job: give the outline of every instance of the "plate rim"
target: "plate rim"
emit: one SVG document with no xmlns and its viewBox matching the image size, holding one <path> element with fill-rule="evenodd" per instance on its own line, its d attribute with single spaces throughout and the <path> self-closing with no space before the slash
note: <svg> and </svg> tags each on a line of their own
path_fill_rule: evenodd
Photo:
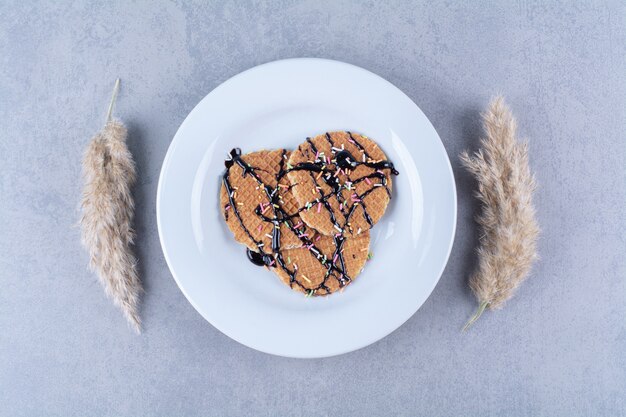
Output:
<svg viewBox="0 0 626 417">
<path fill-rule="evenodd" d="M 169 144 L 160 169 L 156 197 L 156 218 L 160 245 L 170 273 L 176 284 L 187 300 L 201 317 L 224 335 L 242 345 L 254 350 L 275 356 L 302 359 L 314 359 L 332 357 L 354 352 L 381 341 L 404 325 L 409 319 L 413 317 L 431 295 L 441 278 L 449 261 L 455 241 L 458 217 L 458 205 L 457 186 L 449 155 L 437 131 L 430 120 L 416 103 L 401 89 L 383 77 L 369 70 L 347 62 L 330 59 L 313 57 L 300 57 L 275 60 L 257 65 L 240 72 L 225 80 L 216 86 L 202 98 L 184 118 Z M 161 204 L 163 181 L 167 165 L 173 153 L 173 149 L 176 145 L 176 138 L 181 130 L 186 124 L 198 106 L 214 92 L 249 72 L 270 66 L 288 64 L 295 61 L 304 62 L 320 62 L 334 64 L 365 72 L 378 78 L 405 97 L 418 112 L 422 113 L 436 134 L 436 143 L 445 157 L 445 163 L 451 181 L 452 201 L 452 206 L 451 232 L 444 259 L 437 274 L 437 278 L 433 281 L 423 301 L 397 326 L 384 334 L 376 336 L 373 340 L 364 342 L 355 347 L 336 349 L 329 353 L 321 353 L 317 355 L 302 355 L 273 352 L 244 342 L 227 333 L 221 326 L 208 319 L 185 290 L 174 269 L 164 241 L 161 211 Z"/>
</svg>

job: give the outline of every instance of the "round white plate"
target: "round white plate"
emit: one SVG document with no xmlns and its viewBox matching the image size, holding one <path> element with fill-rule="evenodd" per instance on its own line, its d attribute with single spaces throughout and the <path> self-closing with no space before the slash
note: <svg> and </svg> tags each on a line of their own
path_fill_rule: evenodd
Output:
<svg viewBox="0 0 626 417">
<path fill-rule="evenodd" d="M 450 163 L 436 131 L 422 112 L 404 93 L 382 78 L 361 68 L 336 61 L 317 59 L 290 59 L 265 64 L 244 72 L 223 83 L 204 98 L 186 118 L 172 141 L 162 167 L 157 196 L 157 215 L 160 238 L 167 263 L 182 292 L 201 315 L 224 334 L 249 347 L 276 355 L 305 358 L 333 356 L 362 348 L 386 336 L 412 316 L 432 292 L 449 257 L 456 226 L 456 191 Z M 263 149 L 294 148 L 307 137 L 334 130 L 349 130 L 367 135 L 376 140 L 401 174 L 394 178 L 393 198 L 384 217 L 372 230 L 372 259 L 354 282 L 343 292 L 324 297 L 307 298 L 283 285 L 274 274 L 247 261 L 244 247 L 234 241 L 222 218 L 218 195 L 226 154 L 235 146 L 245 153 Z"/>
</svg>

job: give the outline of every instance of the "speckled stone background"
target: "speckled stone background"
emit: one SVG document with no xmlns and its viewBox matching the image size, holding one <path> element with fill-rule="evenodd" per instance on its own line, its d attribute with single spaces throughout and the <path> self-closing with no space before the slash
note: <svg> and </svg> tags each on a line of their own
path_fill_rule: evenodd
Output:
<svg viewBox="0 0 626 417">
<path fill-rule="evenodd" d="M 78 2 L 8 1 L 0 2 L 0 416 L 326 416 L 478 416 L 626 416 L 626 5 L 621 1 L 516 1 L 418 2 L 310 0 L 184 2 L 148 1 Z M 323 360 L 284 359 L 259 353 L 232 341 L 203 320 L 182 295 L 170 275 L 160 249 L 155 216 L 155 199 L 159 170 L 169 144 L 182 120 L 201 98 L 226 79 L 250 67 L 276 59 L 309 56 L 343 60 L 376 72 L 406 92 L 424 111 L 438 131 L 451 158 L 458 184 L 458 232 L 449 264 L 433 294 L 414 317 L 384 340 L 354 353 Z M 473 266 L 477 232 L 472 219 L 478 209 L 471 195 L 473 183 L 458 165 L 458 152 L 475 147 L 480 133 L 478 114 L 495 92 L 502 92 L 519 118 L 521 134 L 530 140 L 532 164 L 540 184 L 536 200 L 543 233 L 539 246 L 542 258 L 530 279 L 503 311 L 487 314 L 469 333 L 459 331 L 476 306 L 465 281 Z M 145 331 L 141 337 L 132 333 L 87 269 L 77 227 L 81 153 L 89 137 L 101 127 L 113 82 L 118 75 L 124 80 L 116 113 L 130 125 L 130 143 L 141 177 L 136 189 L 138 252 L 147 292 L 143 308 Z"/>
</svg>

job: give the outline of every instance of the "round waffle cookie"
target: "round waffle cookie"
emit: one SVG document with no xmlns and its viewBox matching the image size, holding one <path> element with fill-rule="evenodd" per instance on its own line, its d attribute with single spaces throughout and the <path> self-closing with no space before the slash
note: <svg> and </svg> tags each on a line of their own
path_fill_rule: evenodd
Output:
<svg viewBox="0 0 626 417">
<path fill-rule="evenodd" d="M 297 204 L 294 198 L 283 200 L 284 190 L 290 189 L 291 185 L 285 176 L 284 171 L 290 152 L 283 149 L 275 150 L 265 150 L 242 155 L 238 149 L 231 151 L 231 159 L 226 161 L 227 168 L 222 179 L 220 194 L 220 205 L 222 214 L 236 241 L 243 244 L 253 251 L 270 253 L 275 249 L 300 247 L 302 244 L 296 233 L 312 235 L 316 232 L 304 224 L 293 230 L 283 221 L 267 221 L 277 217 L 279 207 L 289 214 L 297 212 Z M 300 221 L 294 218 L 294 226 Z M 278 226 L 278 233 L 273 232 Z"/>
<path fill-rule="evenodd" d="M 286 178 L 289 166 L 286 162 L 290 153 L 285 150 L 255 152 L 243 155 L 239 149 L 233 149 L 225 164 L 227 168 L 223 176 L 220 198 L 224 219 L 237 240 L 248 247 L 248 257 L 254 263 L 272 268 L 281 279 L 292 288 L 310 295 L 323 295 L 331 293 L 350 283 L 362 269 L 368 256 L 369 244 L 369 233 L 364 233 L 356 239 L 346 239 L 343 235 L 327 236 L 318 233 L 303 222 L 299 215 L 304 209 L 299 207 Z"/>
<path fill-rule="evenodd" d="M 293 186 L 292 191 L 298 203 L 303 210 L 300 215 L 304 222 L 324 235 L 331 235 L 342 233 L 349 237 L 357 237 L 377 223 L 383 215 L 390 200 L 392 188 L 392 174 L 397 175 L 397 171 L 377 144 L 366 136 L 345 131 L 336 131 L 309 138 L 291 153 L 288 163 L 289 170 L 287 176 Z"/>
</svg>

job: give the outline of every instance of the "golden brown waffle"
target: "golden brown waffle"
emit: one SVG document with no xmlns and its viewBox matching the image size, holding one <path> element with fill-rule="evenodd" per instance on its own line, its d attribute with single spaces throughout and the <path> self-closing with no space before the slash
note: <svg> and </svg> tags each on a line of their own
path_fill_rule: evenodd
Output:
<svg viewBox="0 0 626 417">
<path fill-rule="evenodd" d="M 312 296 L 329 294 L 338 290 L 352 282 L 362 270 L 368 258 L 370 238 L 369 231 L 365 231 L 356 239 L 345 238 L 343 245 L 340 259 L 338 254 L 334 264 L 337 269 L 331 266 L 336 252 L 336 246 L 332 236 L 317 235 L 319 240 L 313 242 L 315 246 L 308 248 L 302 248 L 286 250 L 281 252 L 284 268 L 279 266 L 272 269 L 284 283 L 299 291 Z"/>
<path fill-rule="evenodd" d="M 356 239 L 347 239 L 340 235 L 331 237 L 320 234 L 305 224 L 299 216 L 298 204 L 292 192 L 292 187 L 284 174 L 287 167 L 289 152 L 284 150 L 256 152 L 239 156 L 238 150 L 234 150 L 236 157 L 227 162 L 227 170 L 224 176 L 220 196 L 223 215 L 236 240 L 260 255 L 258 261 L 272 268 L 284 282 L 294 289 L 312 295 L 323 295 L 331 293 L 350 283 L 360 272 L 367 258 L 369 246 L 369 232 L 365 231 Z M 280 231 L 280 241 L 277 248 L 272 246 L 273 230 L 276 225 Z M 279 197 L 268 205 L 269 199 L 275 192 Z"/>
<path fill-rule="evenodd" d="M 365 136 L 349 132 L 340 131 L 327 133 L 308 139 L 290 154 L 289 166 L 296 167 L 303 164 L 312 163 L 321 168 L 321 173 L 310 170 L 294 170 L 286 174 L 293 186 L 293 192 L 299 205 L 308 208 L 301 212 L 300 216 L 306 224 L 325 235 L 332 235 L 342 232 L 348 237 L 357 237 L 377 223 L 383 215 L 390 200 L 392 185 L 391 173 L 395 171 L 392 164 L 386 162 L 386 156 L 376 143 Z"/>
<path fill-rule="evenodd" d="M 223 216 L 236 241 L 243 244 L 252 250 L 258 252 L 261 248 L 268 253 L 272 253 L 272 246 L 273 224 L 264 220 L 255 212 L 260 209 L 264 217 L 275 217 L 275 208 L 269 202 L 267 194 L 263 186 L 250 174 L 243 175 L 244 171 L 240 165 L 234 163 L 228 170 L 228 178 L 233 195 L 230 199 L 223 181 L 220 193 L 220 205 Z M 249 153 L 241 156 L 242 160 L 252 167 L 256 175 L 273 190 L 277 185 L 277 176 L 287 163 L 290 152 L 281 149 L 271 151 L 267 150 Z M 302 243 L 295 233 L 283 223 L 280 223 L 280 237 L 281 249 L 301 247 Z M 289 181 L 284 175 L 280 181 L 279 191 L 282 198 L 281 204 L 284 210 L 290 214 L 297 212 L 297 203 L 290 193 L 285 201 L 284 194 L 290 187 Z M 302 224 L 297 231 L 313 236 L 315 231 L 310 229 L 306 224 Z M 231 206 L 234 202 L 239 215 L 238 217 Z M 293 219 L 298 225 L 299 219 Z"/>
</svg>

